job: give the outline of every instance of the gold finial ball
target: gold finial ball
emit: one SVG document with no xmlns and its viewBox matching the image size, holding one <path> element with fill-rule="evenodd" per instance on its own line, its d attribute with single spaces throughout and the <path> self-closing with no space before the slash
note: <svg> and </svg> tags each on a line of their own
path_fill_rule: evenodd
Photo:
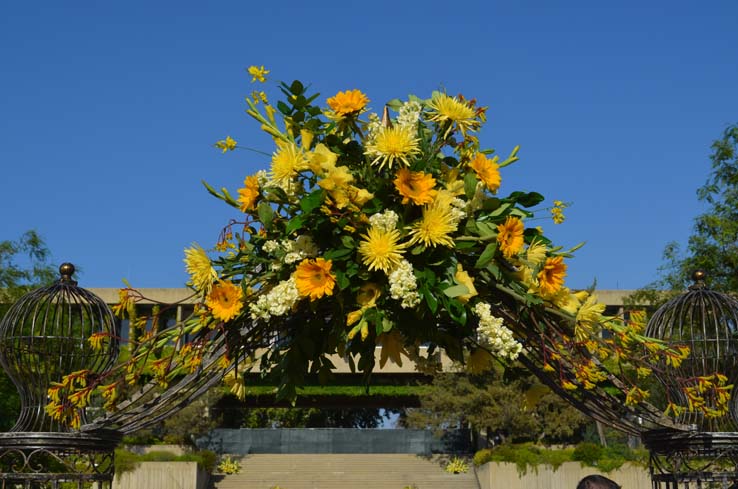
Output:
<svg viewBox="0 0 738 489">
<path fill-rule="evenodd" d="M 706 277 L 706 273 L 703 269 L 699 269 L 695 271 L 694 271 L 692 275 L 692 278 L 695 282 L 704 281 Z"/>
<path fill-rule="evenodd" d="M 64 278 L 71 278 L 75 271 L 75 268 L 73 264 L 66 262 L 68 263 L 63 263 L 59 268 L 60 275 Z"/>
</svg>

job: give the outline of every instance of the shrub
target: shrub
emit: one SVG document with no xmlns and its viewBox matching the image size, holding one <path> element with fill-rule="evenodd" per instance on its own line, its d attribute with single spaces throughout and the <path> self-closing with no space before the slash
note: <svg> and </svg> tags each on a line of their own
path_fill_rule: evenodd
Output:
<svg viewBox="0 0 738 489">
<path fill-rule="evenodd" d="M 115 474 L 119 475 L 126 472 L 134 470 L 141 462 L 154 461 L 158 462 L 167 461 L 189 461 L 196 462 L 198 466 L 207 472 L 212 473 L 215 467 L 217 460 L 217 456 L 214 452 L 207 450 L 203 450 L 182 455 L 176 455 L 170 452 L 162 451 L 154 451 L 141 455 L 122 449 L 115 449 Z"/>
<path fill-rule="evenodd" d="M 446 472 L 455 474 L 462 473 L 466 473 L 468 470 L 468 465 L 462 458 L 455 457 L 449 461 L 445 468 Z"/>
</svg>

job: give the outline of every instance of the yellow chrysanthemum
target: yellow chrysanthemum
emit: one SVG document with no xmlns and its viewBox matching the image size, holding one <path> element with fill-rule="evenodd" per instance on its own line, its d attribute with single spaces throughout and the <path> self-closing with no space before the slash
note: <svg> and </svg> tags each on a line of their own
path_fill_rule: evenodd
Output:
<svg viewBox="0 0 738 489">
<path fill-rule="evenodd" d="M 244 183 L 244 187 L 238 190 L 239 197 L 238 200 L 241 212 L 246 212 L 255 208 L 255 204 L 260 194 L 258 178 L 256 175 L 246 176 Z"/>
<path fill-rule="evenodd" d="M 396 178 L 393 183 L 398 192 L 403 198 L 402 203 L 406 204 L 410 201 L 417 205 L 423 205 L 432 203 L 437 192 L 434 189 L 436 182 L 432 175 L 421 172 L 413 172 L 405 168 L 399 168 Z"/>
<path fill-rule="evenodd" d="M 365 108 L 369 101 L 366 95 L 357 89 L 339 92 L 334 96 L 327 99 L 327 103 L 331 109 L 337 116 L 342 117 L 359 112 Z"/>
<path fill-rule="evenodd" d="M 373 158 L 372 165 L 379 165 L 380 171 L 385 165 L 391 169 L 397 161 L 405 166 L 410 166 L 410 158 L 420 153 L 419 142 L 412 127 L 398 125 L 393 127 L 387 127 L 383 126 L 378 130 L 373 139 L 366 144 L 366 154 Z"/>
<path fill-rule="evenodd" d="M 331 273 L 332 261 L 320 258 L 313 259 L 305 259 L 297 266 L 294 274 L 296 287 L 300 295 L 304 297 L 309 296 L 311 301 L 315 300 L 327 295 L 332 295 L 336 281 L 335 276 Z"/>
<path fill-rule="evenodd" d="M 196 242 L 191 247 L 184 250 L 185 255 L 184 259 L 186 270 L 190 276 L 190 284 L 197 290 L 207 294 L 210 290 L 213 283 L 217 278 L 217 273 L 213 267 L 209 258 L 206 253 Z"/>
<path fill-rule="evenodd" d="M 524 225 L 520 219 L 512 216 L 508 216 L 504 223 L 497 226 L 498 232 L 497 241 L 504 256 L 509 259 L 512 258 L 521 251 L 524 245 Z"/>
<path fill-rule="evenodd" d="M 454 242 L 450 234 L 457 230 L 457 225 L 453 215 L 449 206 L 436 205 L 436 200 L 434 203 L 425 207 L 421 219 L 412 224 L 410 245 L 421 242 L 426 246 L 430 246 L 434 247 L 440 245 L 450 247 L 454 247 Z"/>
<path fill-rule="evenodd" d="M 471 105 L 454 97 L 451 97 L 445 94 L 436 94 L 427 106 L 431 109 L 428 115 L 429 120 L 441 123 L 450 122 L 444 134 L 444 138 L 448 137 L 453 128 L 456 127 L 465 135 L 466 131 L 475 129 L 479 127 L 480 122 L 476 117 L 476 111 Z"/>
<path fill-rule="evenodd" d="M 206 300 L 206 304 L 210 309 L 214 317 L 223 321 L 228 321 L 234 318 L 241 312 L 243 305 L 242 299 L 243 295 L 241 287 L 226 281 L 222 281 L 214 284 L 211 291 Z"/>
<path fill-rule="evenodd" d="M 498 160 L 497 156 L 490 160 L 482 153 L 476 153 L 475 157 L 470 163 L 470 167 L 473 169 L 477 176 L 491 192 L 495 192 L 498 190 L 501 183 L 501 179 L 497 162 Z"/>
<path fill-rule="evenodd" d="M 537 266 L 542 264 L 546 257 L 547 250 L 547 246 L 540 240 L 534 239 L 528 247 L 526 254 L 526 258 L 529 264 L 533 266 Z"/>
<path fill-rule="evenodd" d="M 296 176 L 298 171 L 306 170 L 309 166 L 309 162 L 304 152 L 292 142 L 280 142 L 277 151 L 273 154 L 271 168 L 271 179 L 278 184 L 283 185 L 288 184 Z"/>
<path fill-rule="evenodd" d="M 363 263 L 368 266 L 369 270 L 381 270 L 387 273 L 400 264 L 402 258 L 402 254 L 407 245 L 399 243 L 400 235 L 399 231 L 395 229 L 386 230 L 372 226 L 365 235 L 361 235 L 363 239 L 359 245 L 358 250 L 362 258 Z"/>
<path fill-rule="evenodd" d="M 559 256 L 547 258 L 543 268 L 538 274 L 538 279 L 540 288 L 542 295 L 547 295 L 556 293 L 563 285 L 566 274 L 567 265 L 563 262 L 563 258 Z"/>
</svg>

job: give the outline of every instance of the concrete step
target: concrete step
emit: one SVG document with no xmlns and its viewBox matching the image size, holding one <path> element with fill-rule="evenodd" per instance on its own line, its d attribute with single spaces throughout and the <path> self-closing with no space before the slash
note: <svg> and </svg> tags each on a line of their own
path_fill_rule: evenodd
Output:
<svg viewBox="0 0 738 489">
<path fill-rule="evenodd" d="M 405 454 L 253 454 L 240 458 L 241 473 L 227 476 L 214 476 L 212 485 L 213 489 L 270 489 L 277 485 L 283 489 L 399 489 L 413 485 L 418 489 L 479 489 L 472 466 L 466 474 L 448 474 L 443 469 L 448 457 L 437 456 L 429 458 Z"/>
</svg>

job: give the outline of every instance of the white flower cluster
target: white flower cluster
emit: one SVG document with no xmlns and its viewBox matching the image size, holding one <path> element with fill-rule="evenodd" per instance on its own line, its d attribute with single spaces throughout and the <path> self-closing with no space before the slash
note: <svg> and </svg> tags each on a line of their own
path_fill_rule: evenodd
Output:
<svg viewBox="0 0 738 489">
<path fill-rule="evenodd" d="M 466 210 L 467 203 L 462 199 L 455 197 L 451 202 L 450 213 L 454 224 L 458 224 L 467 214 L 465 208 Z"/>
<path fill-rule="evenodd" d="M 392 210 L 386 210 L 382 213 L 373 214 L 369 219 L 371 226 L 384 231 L 388 231 L 396 229 L 397 224 L 399 219 L 398 215 Z"/>
<path fill-rule="evenodd" d="M 492 315 L 490 305 L 486 303 L 479 303 L 474 307 L 474 311 L 480 319 L 478 330 L 481 341 L 489 347 L 493 353 L 501 357 L 515 360 L 518 356 L 522 349 L 522 345 L 515 340 L 512 333 L 508 328 L 504 326 L 502 318 L 498 318 Z"/>
<path fill-rule="evenodd" d="M 255 175 L 257 179 L 259 186 L 263 188 L 263 187 L 267 185 L 270 179 L 269 180 L 268 172 L 265 170 L 258 170 Z"/>
<path fill-rule="evenodd" d="M 283 240 L 279 242 L 273 240 L 267 240 L 261 248 L 267 253 L 276 255 L 280 252 L 284 253 L 283 262 L 286 264 L 291 264 L 303 260 L 303 259 L 317 256 L 318 252 L 317 247 L 309 235 L 301 235 L 295 241 Z"/>
<path fill-rule="evenodd" d="M 401 301 L 401 307 L 406 308 L 411 308 L 420 303 L 421 299 L 417 291 L 417 284 L 412 265 L 407 260 L 403 260 L 389 275 L 390 293 L 392 298 Z"/>
<path fill-rule="evenodd" d="M 376 135 L 382 126 L 381 118 L 375 113 L 369 114 L 369 120 L 366 127 L 366 144 L 375 140 Z"/>
<path fill-rule="evenodd" d="M 407 101 L 399 108 L 397 120 L 398 126 L 415 128 L 418 122 L 422 108 L 421 104 L 416 101 Z"/>
<path fill-rule="evenodd" d="M 273 316 L 283 316 L 288 313 L 300 298 L 296 285 L 295 279 L 291 276 L 290 279 L 281 282 L 267 293 L 260 296 L 256 302 L 250 305 L 250 314 L 252 319 L 257 320 L 259 319 L 268 320 Z"/>
</svg>

